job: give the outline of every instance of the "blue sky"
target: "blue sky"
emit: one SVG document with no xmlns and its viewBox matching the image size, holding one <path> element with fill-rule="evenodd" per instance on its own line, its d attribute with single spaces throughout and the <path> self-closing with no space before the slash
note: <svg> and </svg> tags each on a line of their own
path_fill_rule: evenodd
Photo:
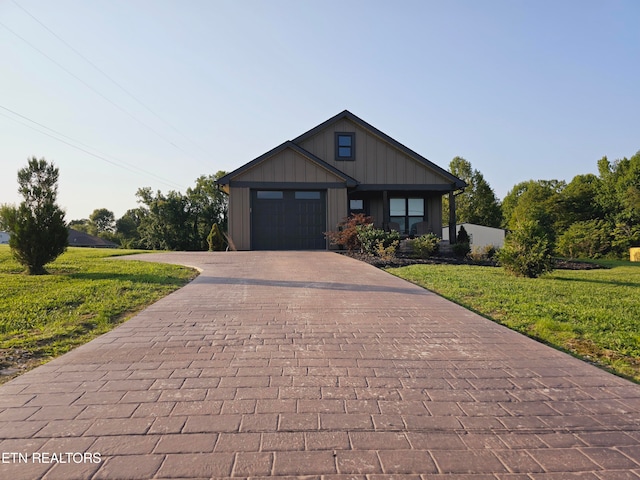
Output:
<svg viewBox="0 0 640 480">
<path fill-rule="evenodd" d="M 135 191 L 140 187 L 186 191 L 199 175 L 234 169 L 346 109 L 446 169 L 453 156 L 462 156 L 484 175 L 500 199 L 518 182 L 530 179 L 565 179 L 596 170 L 596 161 L 606 154 L 611 160 L 630 156 L 640 149 L 640 28 L 640 2 L 634 0 L 486 1 L 307 1 L 15 0 L 0 1 L 0 203 L 18 203 L 16 173 L 32 155 L 52 161 L 60 168 L 59 203 L 67 212 L 67 220 L 85 218 L 96 208 L 109 208 L 118 216 L 136 205 Z"/>
</svg>

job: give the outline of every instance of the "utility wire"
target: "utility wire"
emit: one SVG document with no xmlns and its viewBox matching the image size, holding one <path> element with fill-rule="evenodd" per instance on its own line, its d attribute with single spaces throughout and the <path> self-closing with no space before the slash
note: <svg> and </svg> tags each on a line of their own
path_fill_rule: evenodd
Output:
<svg viewBox="0 0 640 480">
<path fill-rule="evenodd" d="M 104 154 L 100 155 L 78 146 L 70 142 L 74 142 L 87 148 L 94 148 L 79 141 L 59 132 L 1 105 L 0 108 L 14 115 L 30 122 L 52 132 L 61 137 L 68 139 L 69 141 L 64 140 L 21 121 L 4 113 L 0 112 L 0 115 L 33 130 L 99 159 L 118 167 L 140 175 L 142 174 L 152 176 L 158 181 L 170 187 L 182 188 L 177 184 L 165 179 L 151 172 L 142 169 L 121 160 L 111 160 L 107 157 L 115 158 Z"/>
<path fill-rule="evenodd" d="M 207 151 L 188 137 L 175 126 L 163 118 L 140 100 L 123 86 L 94 63 L 70 44 L 52 30 L 30 12 L 14 0 L 11 0 L 14 4 L 28 15 L 45 29 L 52 35 L 76 54 L 114 84 L 131 98 L 153 115 L 175 131 L 206 155 L 211 156 Z"/>
<path fill-rule="evenodd" d="M 4 23 L 0 22 L 0 26 L 1 26 L 35 50 L 53 63 L 68 74 L 84 85 L 96 94 L 125 114 L 152 132 L 160 138 L 185 154 L 190 157 L 192 155 L 180 147 L 173 142 L 169 140 L 157 131 L 114 102 L 94 88 L 62 65 L 7 26 Z"/>
</svg>

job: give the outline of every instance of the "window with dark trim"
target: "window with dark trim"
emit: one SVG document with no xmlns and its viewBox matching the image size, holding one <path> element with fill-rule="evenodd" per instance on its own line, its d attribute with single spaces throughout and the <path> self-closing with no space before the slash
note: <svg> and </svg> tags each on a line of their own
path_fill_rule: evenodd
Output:
<svg viewBox="0 0 640 480">
<path fill-rule="evenodd" d="M 355 160 L 355 133 L 336 132 L 335 137 L 335 157 L 337 161 Z"/>
<path fill-rule="evenodd" d="M 349 214 L 357 214 L 359 213 L 366 214 L 366 209 L 365 200 L 361 199 L 350 199 L 349 202 Z"/>
<path fill-rule="evenodd" d="M 297 200 L 320 200 L 321 198 L 321 192 L 317 191 L 296 191 L 293 197 Z"/>
<path fill-rule="evenodd" d="M 410 235 L 416 235 L 417 224 L 426 220 L 425 213 L 425 200 L 422 198 L 389 198 L 389 205 L 390 221 L 395 229 L 396 225 L 398 230 L 401 234 Z"/>
<path fill-rule="evenodd" d="M 256 198 L 259 199 L 275 200 L 279 200 L 283 199 L 283 191 L 257 191 L 256 194 Z"/>
</svg>

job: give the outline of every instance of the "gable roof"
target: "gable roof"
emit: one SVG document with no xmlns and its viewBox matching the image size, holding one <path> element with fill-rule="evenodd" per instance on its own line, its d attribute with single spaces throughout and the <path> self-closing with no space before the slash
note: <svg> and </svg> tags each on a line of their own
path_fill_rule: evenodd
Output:
<svg viewBox="0 0 640 480">
<path fill-rule="evenodd" d="M 343 119 L 347 119 L 372 134 L 391 145 L 416 161 L 433 170 L 449 180 L 454 184 L 456 188 L 463 188 L 467 186 L 466 182 L 458 178 L 446 170 L 440 167 L 427 159 L 371 125 L 347 110 L 345 110 L 292 140 L 296 144 L 309 138 L 337 122 Z"/>
<path fill-rule="evenodd" d="M 302 156 L 309 161 L 328 171 L 345 182 L 348 187 L 356 186 L 359 182 L 353 178 L 331 165 L 310 152 L 297 145 L 292 141 L 286 141 L 280 145 L 217 180 L 216 183 L 220 185 L 228 185 L 233 178 L 238 176 L 263 162 L 287 149 L 290 149 Z"/>
</svg>

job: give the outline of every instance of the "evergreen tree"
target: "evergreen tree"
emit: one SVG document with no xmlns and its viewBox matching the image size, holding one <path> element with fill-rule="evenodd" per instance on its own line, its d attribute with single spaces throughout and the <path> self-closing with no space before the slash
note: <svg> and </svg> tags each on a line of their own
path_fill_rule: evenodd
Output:
<svg viewBox="0 0 640 480">
<path fill-rule="evenodd" d="M 28 161 L 28 166 L 18 172 L 19 193 L 25 198 L 18 207 L 3 206 L 1 213 L 3 226 L 7 228 L 11 235 L 9 243 L 12 253 L 16 260 L 26 267 L 29 274 L 43 274 L 47 273 L 44 266 L 54 260 L 65 251 L 68 244 L 68 233 L 64 217 L 64 212 L 56 205 L 57 187 L 59 172 L 54 165 L 47 162 L 44 158 L 39 160 L 34 157 Z"/>
</svg>

